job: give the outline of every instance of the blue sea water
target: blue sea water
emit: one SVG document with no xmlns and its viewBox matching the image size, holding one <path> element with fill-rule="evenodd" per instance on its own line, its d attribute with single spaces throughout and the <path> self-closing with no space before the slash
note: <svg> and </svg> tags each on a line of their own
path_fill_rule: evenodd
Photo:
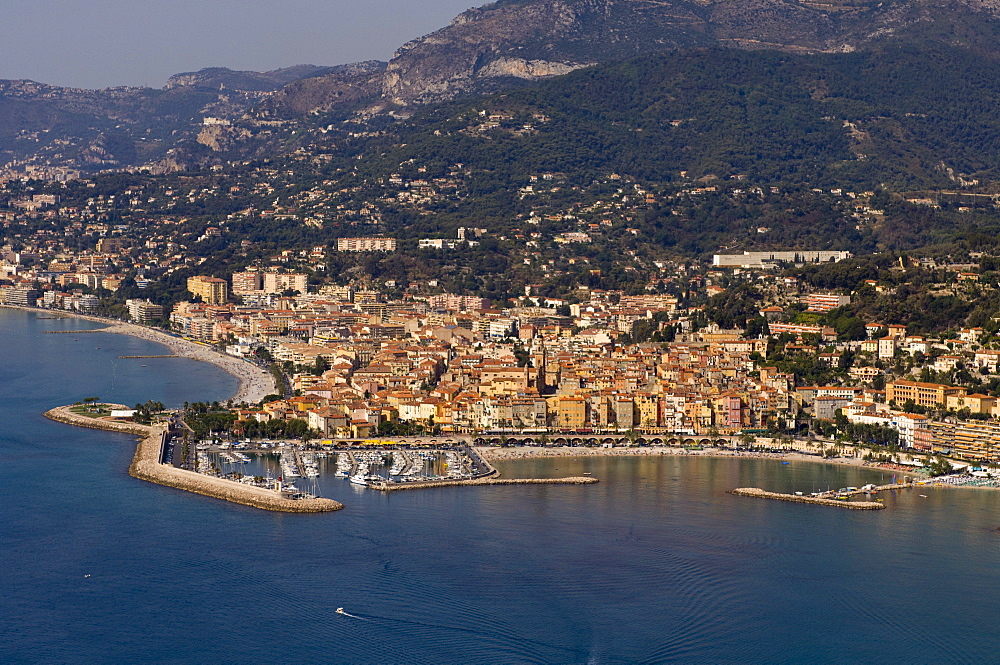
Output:
<svg viewBox="0 0 1000 665">
<path fill-rule="evenodd" d="M 131 479 L 126 471 L 135 444 L 130 437 L 71 427 L 43 419 L 43 410 L 90 396 L 130 404 L 152 398 L 169 404 L 229 397 L 236 381 L 210 365 L 179 359 L 123 360 L 117 356 L 163 353 L 155 344 L 107 333 L 43 334 L 45 330 L 94 328 L 88 321 L 40 319 L 33 314 L 0 310 L 0 470 L 0 663 L 721 663 L 998 662 L 995 642 L 1000 566 L 1000 492 L 935 489 L 886 496 L 887 511 L 861 512 L 731 497 L 724 490 L 743 485 L 802 491 L 881 480 L 881 472 L 808 463 L 694 458 L 585 458 L 508 462 L 502 467 L 508 476 L 593 473 L 599 485 L 462 488 L 380 494 L 325 476 L 322 491 L 346 504 L 345 511 L 319 515 L 287 515 L 254 510 Z M 336 615 L 341 606 L 355 617 Z"/>
</svg>

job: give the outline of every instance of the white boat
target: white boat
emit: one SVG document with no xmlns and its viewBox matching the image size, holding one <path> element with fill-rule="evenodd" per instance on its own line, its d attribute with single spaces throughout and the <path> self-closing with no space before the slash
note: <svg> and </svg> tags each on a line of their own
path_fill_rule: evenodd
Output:
<svg viewBox="0 0 1000 665">
<path fill-rule="evenodd" d="M 367 480 L 367 476 L 361 474 L 357 474 L 349 477 L 349 482 L 356 485 L 367 486 L 368 482 Z"/>
<path fill-rule="evenodd" d="M 334 611 L 339 614 L 346 614 L 346 612 L 343 607 L 339 607 Z"/>
</svg>

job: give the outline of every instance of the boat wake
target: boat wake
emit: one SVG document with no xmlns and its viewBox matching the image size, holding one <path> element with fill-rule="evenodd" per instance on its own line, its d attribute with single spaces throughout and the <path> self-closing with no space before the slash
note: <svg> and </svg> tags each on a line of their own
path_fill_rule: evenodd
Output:
<svg viewBox="0 0 1000 665">
<path fill-rule="evenodd" d="M 337 608 L 337 613 L 346 616 L 366 621 L 372 621 L 380 623 L 391 623 L 452 632 L 463 633 L 480 636 L 484 634 L 481 626 L 475 629 L 458 626 L 425 622 L 377 615 L 356 616 L 349 614 L 341 608 Z M 523 650 L 528 644 L 547 650 L 552 650 L 571 654 L 576 658 L 571 662 L 584 662 L 578 659 L 589 657 L 588 652 L 584 650 L 531 639 L 508 630 L 503 630 L 496 633 L 496 637 L 516 641 L 518 649 Z M 534 662 L 549 662 L 539 656 Z"/>
</svg>

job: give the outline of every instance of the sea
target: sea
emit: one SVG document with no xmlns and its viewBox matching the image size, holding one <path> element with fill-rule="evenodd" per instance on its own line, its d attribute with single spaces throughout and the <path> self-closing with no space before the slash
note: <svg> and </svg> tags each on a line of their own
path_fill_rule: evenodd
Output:
<svg viewBox="0 0 1000 665">
<path fill-rule="evenodd" d="M 725 491 L 742 485 L 801 492 L 888 480 L 884 472 L 806 462 L 700 457 L 585 457 L 509 462 L 499 465 L 508 477 L 593 474 L 598 485 L 450 488 L 381 494 L 325 474 L 318 481 L 320 492 L 347 506 L 335 514 L 297 515 L 265 512 L 140 481 L 127 476 L 134 438 L 45 420 L 45 409 L 91 397 L 130 405 L 150 399 L 177 406 L 186 401 L 225 400 L 236 390 L 236 380 L 211 365 L 177 358 L 124 359 L 119 356 L 162 354 L 163 346 L 117 334 L 71 331 L 94 329 L 93 323 L 0 309 L 0 658 L 1 663 L 349 664 L 604 663 L 996 663 L 1000 597 L 1000 491 L 929 488 L 884 495 L 886 511 L 855 511 L 730 496 Z"/>
</svg>

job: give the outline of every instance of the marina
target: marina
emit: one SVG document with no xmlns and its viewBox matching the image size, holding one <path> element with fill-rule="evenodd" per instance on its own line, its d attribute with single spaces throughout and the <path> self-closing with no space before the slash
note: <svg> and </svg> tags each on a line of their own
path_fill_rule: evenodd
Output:
<svg viewBox="0 0 1000 665">
<path fill-rule="evenodd" d="M 250 441 L 188 441 L 190 430 L 185 427 L 174 429 L 175 423 L 148 426 L 112 418 L 107 415 L 125 405 L 94 403 L 89 405 L 72 405 L 51 409 L 43 414 L 51 420 L 89 428 L 130 433 L 141 437 L 129 470 L 134 477 L 192 492 L 268 510 L 305 513 L 340 510 L 344 504 L 321 497 L 319 478 L 326 472 L 332 478 L 347 478 L 349 485 L 385 491 L 404 489 L 499 485 L 559 484 L 577 485 L 597 483 L 597 478 L 589 477 L 499 479 L 497 470 L 469 446 L 429 449 L 424 446 L 408 450 L 398 442 L 392 449 L 332 450 L 310 444 L 287 441 L 260 441 L 255 448 Z M 297 478 L 306 486 L 301 488 L 294 483 Z"/>
<path fill-rule="evenodd" d="M 497 471 L 470 448 L 444 448 L 436 449 L 395 447 L 391 449 L 333 450 L 318 450 L 302 443 L 282 442 L 257 448 L 241 442 L 230 443 L 198 443 L 197 471 L 244 482 L 256 482 L 270 486 L 277 480 L 288 482 L 297 479 L 312 481 L 323 475 L 345 479 L 352 485 L 384 490 L 434 486 L 452 486 L 494 476 Z M 255 476 L 257 481 L 247 481 L 248 476 Z"/>
</svg>

